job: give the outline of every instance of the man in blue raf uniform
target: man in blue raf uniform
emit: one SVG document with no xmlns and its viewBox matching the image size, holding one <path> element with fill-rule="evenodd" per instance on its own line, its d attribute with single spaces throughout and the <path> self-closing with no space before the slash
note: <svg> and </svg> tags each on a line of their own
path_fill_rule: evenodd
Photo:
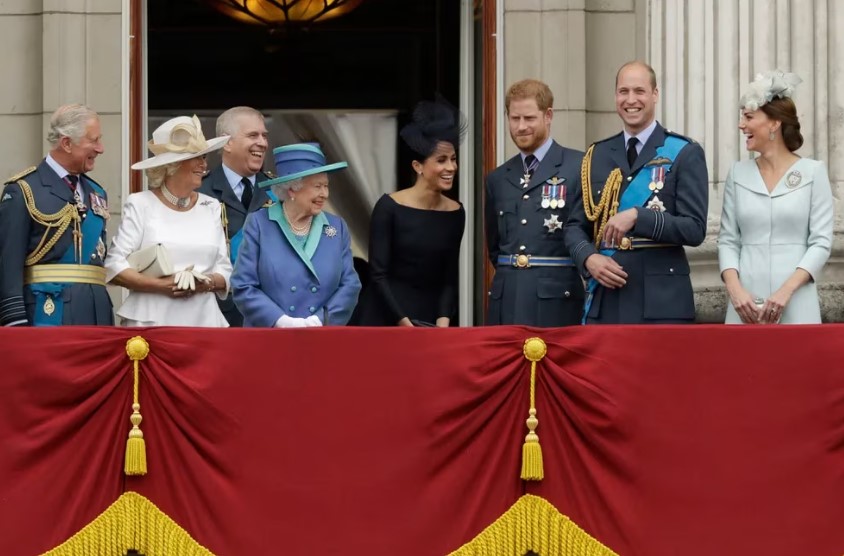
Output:
<svg viewBox="0 0 844 556">
<path fill-rule="evenodd" d="M 489 174 L 486 183 L 485 214 L 486 237 L 490 260 L 495 269 L 489 300 L 487 324 L 519 324 L 537 326 L 561 326 L 579 323 L 584 295 L 582 282 L 565 246 L 563 226 L 568 216 L 574 192 L 579 188 L 582 152 L 562 147 L 550 137 L 550 127 L 553 115 L 553 95 L 546 83 L 530 79 L 512 84 L 505 98 L 510 134 L 520 153 Z"/>
<path fill-rule="evenodd" d="M 106 191 L 85 173 L 94 169 L 96 157 L 104 153 L 99 116 L 88 107 L 76 104 L 59 107 L 51 118 L 47 139 L 51 146 L 49 153 L 41 163 L 8 179 L 0 197 L 0 324 L 5 326 L 28 325 L 113 325 L 112 305 L 106 290 L 103 263 L 106 254 L 105 227 L 109 215 Z"/>
<path fill-rule="evenodd" d="M 252 108 L 242 106 L 229 109 L 219 116 L 216 125 L 217 136 L 230 135 L 230 140 L 222 150 L 222 163 L 211 171 L 203 180 L 200 191 L 219 200 L 224 208 L 223 217 L 232 265 L 235 264 L 242 237 L 242 230 L 247 214 L 261 208 L 271 201 L 271 193 L 256 187 L 256 182 L 270 180 L 269 176 L 262 171 L 265 155 L 268 148 L 268 134 L 262 113 Z M 230 326 L 238 327 L 243 325 L 243 318 L 230 296 L 217 302 Z"/>
<path fill-rule="evenodd" d="M 630 62 L 621 67 L 616 78 L 616 109 L 624 124 L 623 132 L 591 146 L 584 157 L 582 174 L 586 182 L 576 196 L 571 216 L 566 226 L 566 242 L 579 269 L 588 280 L 584 317 L 585 323 L 692 323 L 695 317 L 693 293 L 684 246 L 698 246 L 705 238 L 708 206 L 708 174 L 702 147 L 687 138 L 664 129 L 655 119 L 654 113 L 658 95 L 655 73 L 651 67 L 641 62 Z"/>
</svg>

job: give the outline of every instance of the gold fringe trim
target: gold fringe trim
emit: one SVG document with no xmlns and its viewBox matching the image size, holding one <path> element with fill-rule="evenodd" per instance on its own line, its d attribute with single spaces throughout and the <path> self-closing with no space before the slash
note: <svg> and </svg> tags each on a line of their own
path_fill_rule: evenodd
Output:
<svg viewBox="0 0 844 556">
<path fill-rule="evenodd" d="M 125 457 L 124 473 L 128 476 L 145 475 L 147 471 L 147 466 L 145 442 L 140 426 L 142 419 L 140 412 L 139 395 L 139 361 L 145 359 L 149 352 L 149 345 L 143 337 L 137 336 L 127 341 L 126 350 L 128 357 L 133 361 L 133 397 L 132 412 L 130 419 L 132 426 L 128 436 Z"/>
<path fill-rule="evenodd" d="M 108 508 L 94 520 L 59 546 L 45 553 L 44 556 L 112 556 L 126 553 L 130 549 L 134 549 L 147 556 L 213 556 L 213 553 L 200 545 L 183 529 L 146 498 L 134 492 L 127 492 L 122 495 Z"/>
<path fill-rule="evenodd" d="M 500 517 L 471 541 L 449 555 L 452 556 L 524 556 L 529 550 L 541 556 L 617 556 L 617 554 L 584 531 L 543 498 L 532 495 L 524 495 Z"/>
<path fill-rule="evenodd" d="M 547 354 L 547 346 L 541 338 L 535 337 L 526 340 L 523 347 L 524 356 L 531 362 L 530 385 L 530 401 L 529 416 L 526 421 L 529 432 L 526 436 L 522 449 L 522 460 L 521 479 L 525 480 L 538 481 L 544 478 L 543 458 L 538 436 L 535 431 L 539 423 L 536 416 L 537 412 L 535 403 L 536 364 Z"/>
<path fill-rule="evenodd" d="M 622 174 L 619 168 L 612 170 L 605 183 L 598 204 L 595 204 L 592 196 L 591 167 L 592 157 L 595 146 L 593 143 L 588 149 L 583 158 L 581 168 L 581 178 L 582 196 L 585 214 L 588 220 L 593 222 L 593 237 L 597 249 L 600 249 L 604 229 L 608 219 L 617 213 L 622 182 Z"/>
</svg>

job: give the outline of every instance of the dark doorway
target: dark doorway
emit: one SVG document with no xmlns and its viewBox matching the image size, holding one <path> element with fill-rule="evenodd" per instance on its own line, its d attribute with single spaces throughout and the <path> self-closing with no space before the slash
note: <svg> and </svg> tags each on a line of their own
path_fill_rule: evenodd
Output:
<svg viewBox="0 0 844 556">
<path fill-rule="evenodd" d="M 217 114 L 234 105 L 250 105 L 260 110 L 315 109 L 398 109 L 398 126 L 404 125 L 414 104 L 439 92 L 457 106 L 459 91 L 460 4 L 457 0 L 364 0 L 358 8 L 347 14 L 306 28 L 272 29 L 238 22 L 212 8 L 213 0 L 148 0 L 147 69 L 149 115 L 169 116 L 191 112 Z M 409 179 L 410 155 L 399 148 L 397 189 Z"/>
</svg>

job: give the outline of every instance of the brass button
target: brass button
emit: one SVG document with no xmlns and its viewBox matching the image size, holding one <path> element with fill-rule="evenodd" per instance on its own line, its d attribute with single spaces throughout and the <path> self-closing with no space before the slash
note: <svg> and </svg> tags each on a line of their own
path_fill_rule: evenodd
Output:
<svg viewBox="0 0 844 556">
<path fill-rule="evenodd" d="M 565 291 L 564 293 L 564 297 L 569 298 L 571 295 L 570 291 Z"/>
<path fill-rule="evenodd" d="M 628 182 L 632 181 L 633 177 L 632 179 L 632 176 L 628 176 L 627 179 Z"/>
<path fill-rule="evenodd" d="M 529 199 L 529 195 L 527 194 L 526 193 L 523 197 L 524 200 L 528 200 Z"/>
<path fill-rule="evenodd" d="M 526 250 L 526 246 L 525 245 L 521 245 L 519 248 L 520 251 L 522 251 Z"/>
<path fill-rule="evenodd" d="M 526 219 L 522 219 L 521 222 L 522 226 L 523 225 L 527 224 L 527 220 Z"/>
<path fill-rule="evenodd" d="M 499 211 L 499 216 L 503 216 L 504 212 L 503 210 L 501 211 Z"/>
</svg>

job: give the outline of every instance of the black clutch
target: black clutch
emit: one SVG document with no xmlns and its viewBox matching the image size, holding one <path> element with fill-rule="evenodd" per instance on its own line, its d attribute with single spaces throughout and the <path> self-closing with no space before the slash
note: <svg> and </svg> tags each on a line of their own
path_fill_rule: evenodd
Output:
<svg viewBox="0 0 844 556">
<path fill-rule="evenodd" d="M 436 324 L 426 321 L 415 319 L 410 319 L 411 323 L 416 327 L 436 327 Z"/>
</svg>

